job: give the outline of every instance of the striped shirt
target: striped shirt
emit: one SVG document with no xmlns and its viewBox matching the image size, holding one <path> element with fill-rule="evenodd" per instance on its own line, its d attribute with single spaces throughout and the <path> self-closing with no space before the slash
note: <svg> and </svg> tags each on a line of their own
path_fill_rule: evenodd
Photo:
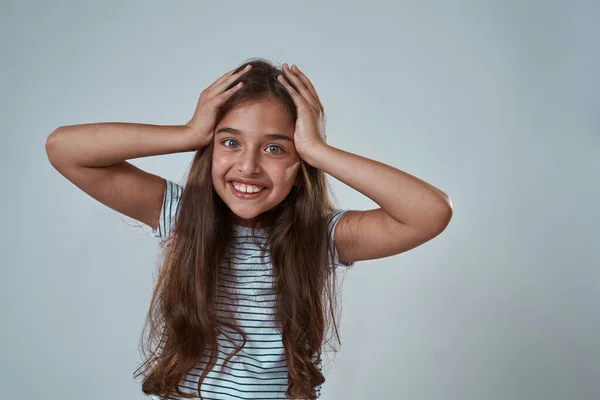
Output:
<svg viewBox="0 0 600 400">
<path fill-rule="evenodd" d="M 202 383 L 201 390 L 204 400 L 287 399 L 285 392 L 288 386 L 287 373 L 287 363 L 281 336 L 273 322 L 275 296 L 272 292 L 273 279 L 269 253 L 261 253 L 259 246 L 254 241 L 264 244 L 266 239 L 265 231 L 236 225 L 232 244 L 227 253 L 235 276 L 229 277 L 223 272 L 222 282 L 234 288 L 237 294 L 235 320 L 247 335 L 247 342 L 240 352 L 229 361 L 225 369 L 220 369 L 226 357 L 233 352 L 234 346 L 222 333 L 218 337 L 219 351 L 217 363 Z M 165 178 L 166 186 L 158 227 L 152 230 L 152 235 L 164 240 L 168 238 L 178 209 L 183 187 Z M 197 394 L 198 381 L 206 362 L 202 361 L 189 371 L 179 385 L 181 391 Z M 339 219 L 347 210 L 335 210 L 329 217 L 329 233 L 332 244 L 334 230 Z M 217 294 L 217 313 L 220 305 L 227 305 L 231 299 Z M 339 261 L 337 251 L 334 246 L 334 267 L 343 266 L 350 267 L 353 263 L 343 264 Z M 224 327 L 224 331 L 232 337 L 241 338 L 236 332 Z M 321 384 L 316 389 L 317 399 L 321 394 Z M 319 368 L 322 372 L 322 360 L 319 360 Z M 154 400 L 158 400 L 158 396 L 150 396 Z M 178 397 L 168 397 L 174 400 Z"/>
</svg>

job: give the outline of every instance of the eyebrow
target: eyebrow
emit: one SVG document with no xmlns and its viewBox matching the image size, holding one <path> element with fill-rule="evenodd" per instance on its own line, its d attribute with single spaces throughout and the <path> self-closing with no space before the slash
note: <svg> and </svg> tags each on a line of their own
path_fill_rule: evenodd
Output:
<svg viewBox="0 0 600 400">
<path fill-rule="evenodd" d="M 271 133 L 263 135 L 263 137 L 269 140 L 284 140 L 288 141 L 293 142 L 293 139 L 282 133 Z M 236 135 L 241 135 L 243 131 L 233 128 L 228 127 L 224 127 L 220 129 L 214 134 L 227 133 L 228 133 Z"/>
</svg>

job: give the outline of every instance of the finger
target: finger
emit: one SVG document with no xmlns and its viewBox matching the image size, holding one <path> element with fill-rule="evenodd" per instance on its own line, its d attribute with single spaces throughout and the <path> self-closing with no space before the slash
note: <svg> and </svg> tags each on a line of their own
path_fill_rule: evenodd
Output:
<svg viewBox="0 0 600 400">
<path fill-rule="evenodd" d="M 212 84 L 207 90 L 210 92 L 214 92 L 218 95 L 222 94 L 225 90 L 228 87 L 236 80 L 245 73 L 251 70 L 252 66 L 253 65 L 249 64 L 239 71 L 238 72 L 239 66 L 223 75 Z"/>
<path fill-rule="evenodd" d="M 306 87 L 305 85 L 288 65 L 284 63 L 283 65 L 283 69 L 285 76 L 295 87 L 298 94 L 302 96 L 302 97 L 306 102 L 309 105 L 314 109 L 318 109 L 319 107 L 317 103 L 312 94 Z"/>
<path fill-rule="evenodd" d="M 223 103 L 237 91 L 243 87 L 243 82 L 237 82 L 239 83 L 224 92 L 220 94 L 215 97 L 216 101 L 216 105 L 217 107 L 221 105 Z"/>
<path fill-rule="evenodd" d="M 224 78 L 216 88 L 219 95 L 226 90 L 232 83 L 238 79 L 245 73 L 251 70 L 252 66 L 253 65 L 249 64 L 242 69 L 238 71 L 239 67 L 234 70 L 230 74 L 225 76 Z"/>
<path fill-rule="evenodd" d="M 296 73 L 299 78 L 304 84 L 308 90 L 309 90 L 321 109 L 323 110 L 323 107 L 318 95 L 312 83 L 304 73 L 295 65 L 292 66 L 292 71 L 296 72 Z"/>
<path fill-rule="evenodd" d="M 286 64 L 284 64 L 284 71 L 287 75 L 286 76 L 295 84 L 298 89 L 299 93 L 303 96 L 307 103 L 311 105 L 315 109 L 320 109 L 320 107 L 317 103 L 312 94 L 309 92 L 304 84 Z"/>
<path fill-rule="evenodd" d="M 220 83 L 224 82 L 225 81 L 231 81 L 236 79 L 252 68 L 252 64 L 247 64 L 246 66 L 242 68 L 239 66 L 230 71 L 225 74 L 219 79 Z"/>
<path fill-rule="evenodd" d="M 292 98 L 297 107 L 304 106 L 308 106 L 308 103 L 306 101 L 290 84 L 283 75 L 278 75 L 277 78 L 280 83 L 284 86 Z"/>
</svg>

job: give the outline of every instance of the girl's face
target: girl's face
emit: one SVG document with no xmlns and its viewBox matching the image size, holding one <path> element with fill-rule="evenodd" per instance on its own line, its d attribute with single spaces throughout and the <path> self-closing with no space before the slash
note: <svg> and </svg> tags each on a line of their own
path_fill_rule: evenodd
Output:
<svg viewBox="0 0 600 400">
<path fill-rule="evenodd" d="M 295 149 L 293 140 L 295 127 L 282 106 L 274 100 L 265 100 L 231 110 L 215 128 L 212 164 L 212 180 L 215 191 L 231 210 L 234 223 L 247 227 L 259 215 L 271 209 L 284 200 L 296 182 L 301 159 Z M 249 186 L 243 186 L 244 181 Z"/>
</svg>

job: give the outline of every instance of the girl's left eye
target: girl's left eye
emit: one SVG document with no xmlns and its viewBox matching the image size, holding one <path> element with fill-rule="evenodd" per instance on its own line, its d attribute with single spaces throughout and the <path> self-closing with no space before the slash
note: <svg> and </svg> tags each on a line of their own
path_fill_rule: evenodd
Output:
<svg viewBox="0 0 600 400">
<path fill-rule="evenodd" d="M 270 145 L 266 148 L 275 148 L 279 150 L 276 153 L 276 154 L 283 153 L 283 149 L 279 146 L 275 145 Z"/>
</svg>

